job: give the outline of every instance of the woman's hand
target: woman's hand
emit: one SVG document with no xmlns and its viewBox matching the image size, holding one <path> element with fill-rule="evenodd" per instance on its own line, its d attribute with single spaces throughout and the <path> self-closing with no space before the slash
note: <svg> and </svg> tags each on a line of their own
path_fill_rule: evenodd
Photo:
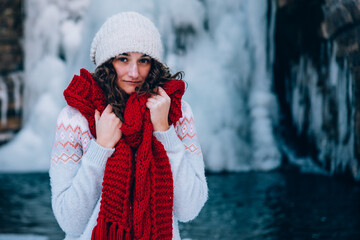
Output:
<svg viewBox="0 0 360 240">
<path fill-rule="evenodd" d="M 97 110 L 95 110 L 95 115 L 96 133 L 97 137 L 96 142 L 103 147 L 108 148 L 113 148 L 117 143 L 120 139 L 122 135 L 120 128 L 122 124 L 121 120 L 113 113 L 113 109 L 109 103 L 100 117 L 100 112 Z"/>
<path fill-rule="evenodd" d="M 159 95 L 154 95 L 147 99 L 146 107 L 150 110 L 150 113 L 151 121 L 153 125 L 154 131 L 165 131 L 169 129 L 168 117 L 171 101 L 170 97 L 168 96 L 163 88 L 159 87 L 158 86 L 158 91 Z"/>
</svg>

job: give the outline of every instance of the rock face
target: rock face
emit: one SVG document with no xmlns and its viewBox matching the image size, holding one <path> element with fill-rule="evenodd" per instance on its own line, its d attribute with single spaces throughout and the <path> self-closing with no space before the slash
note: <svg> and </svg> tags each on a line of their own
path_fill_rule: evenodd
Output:
<svg viewBox="0 0 360 240">
<path fill-rule="evenodd" d="M 336 54 L 338 58 L 346 58 L 353 76 L 354 96 L 360 96 L 360 52 L 359 48 L 360 30 L 360 1 L 358 0 L 339 1 L 331 0 L 327 0 L 324 8 L 325 18 L 322 27 L 322 33 L 324 37 L 337 43 L 338 48 Z M 354 105 L 355 111 L 355 144 L 354 149 L 357 159 L 360 159 L 360 97 L 355 97 Z"/>
<path fill-rule="evenodd" d="M 274 77 L 275 75 L 274 86 L 277 92 L 283 117 L 283 122 L 280 134 L 286 144 L 295 151 L 297 157 L 311 157 L 314 162 L 323 169 L 333 174 L 339 174 L 352 175 L 356 180 L 360 180 L 360 97 L 360 53 L 359 49 L 360 29 L 360 0 L 354 0 L 278 0 L 278 9 L 276 33 L 276 55 Z"/>
<path fill-rule="evenodd" d="M 12 138 L 14 134 L 21 126 L 21 108 L 23 81 L 23 48 L 21 42 L 23 34 L 22 2 L 21 0 L 20 0 L 2 0 L 0 4 L 0 67 L 0 145 Z"/>
</svg>

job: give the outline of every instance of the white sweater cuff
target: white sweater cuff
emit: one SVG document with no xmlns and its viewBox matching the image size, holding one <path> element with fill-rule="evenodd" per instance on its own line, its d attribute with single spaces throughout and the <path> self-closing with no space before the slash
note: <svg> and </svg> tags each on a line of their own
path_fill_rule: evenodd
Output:
<svg viewBox="0 0 360 240">
<path fill-rule="evenodd" d="M 163 145 L 165 150 L 168 151 L 172 151 L 176 150 L 180 146 L 182 147 L 183 145 L 181 141 L 177 135 L 173 125 L 171 125 L 167 131 L 154 131 L 153 134 Z"/>
<path fill-rule="evenodd" d="M 96 142 L 93 138 L 90 142 L 90 144 L 88 149 L 84 156 L 90 164 L 94 164 L 103 167 L 105 167 L 107 160 L 114 152 L 116 150 L 113 148 L 105 148 L 96 143 Z"/>
</svg>

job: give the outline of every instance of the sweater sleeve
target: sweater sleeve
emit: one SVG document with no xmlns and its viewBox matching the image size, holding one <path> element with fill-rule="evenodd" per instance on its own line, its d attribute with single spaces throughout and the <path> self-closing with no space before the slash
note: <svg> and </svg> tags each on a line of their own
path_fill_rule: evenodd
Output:
<svg viewBox="0 0 360 240">
<path fill-rule="evenodd" d="M 183 116 L 175 125 L 170 127 L 166 132 L 154 132 L 155 137 L 163 144 L 169 158 L 174 181 L 174 216 L 180 221 L 185 222 L 194 219 L 199 213 L 206 201 L 208 196 L 208 189 L 205 176 L 203 158 L 195 126 L 193 114 L 190 105 L 184 101 L 182 101 L 182 110 Z"/>
<path fill-rule="evenodd" d="M 106 149 L 97 144 L 90 132 L 87 120 L 83 117 L 79 111 L 72 107 L 66 106 L 60 113 L 57 121 L 55 139 L 52 151 L 50 171 L 50 179 L 52 195 L 52 205 L 54 214 L 60 226 L 67 235 L 73 237 L 77 237 L 82 234 L 93 212 L 95 206 L 101 195 L 102 183 L 106 161 L 113 153 L 115 149 Z"/>
</svg>

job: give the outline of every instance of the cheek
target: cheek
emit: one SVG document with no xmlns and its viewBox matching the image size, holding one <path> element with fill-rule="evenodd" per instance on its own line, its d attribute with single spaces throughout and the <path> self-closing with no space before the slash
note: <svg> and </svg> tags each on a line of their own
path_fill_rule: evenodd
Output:
<svg viewBox="0 0 360 240">
<path fill-rule="evenodd" d="M 146 68 L 141 69 L 141 74 L 144 79 L 146 79 L 150 71 L 150 67 L 146 67 Z"/>
<path fill-rule="evenodd" d="M 119 68 L 114 70 L 116 70 L 117 77 L 122 77 L 123 76 L 125 71 L 123 69 Z"/>
<path fill-rule="evenodd" d="M 121 66 L 118 64 L 113 63 L 113 66 L 117 75 L 117 77 L 121 77 L 126 72 L 125 68 Z"/>
</svg>

